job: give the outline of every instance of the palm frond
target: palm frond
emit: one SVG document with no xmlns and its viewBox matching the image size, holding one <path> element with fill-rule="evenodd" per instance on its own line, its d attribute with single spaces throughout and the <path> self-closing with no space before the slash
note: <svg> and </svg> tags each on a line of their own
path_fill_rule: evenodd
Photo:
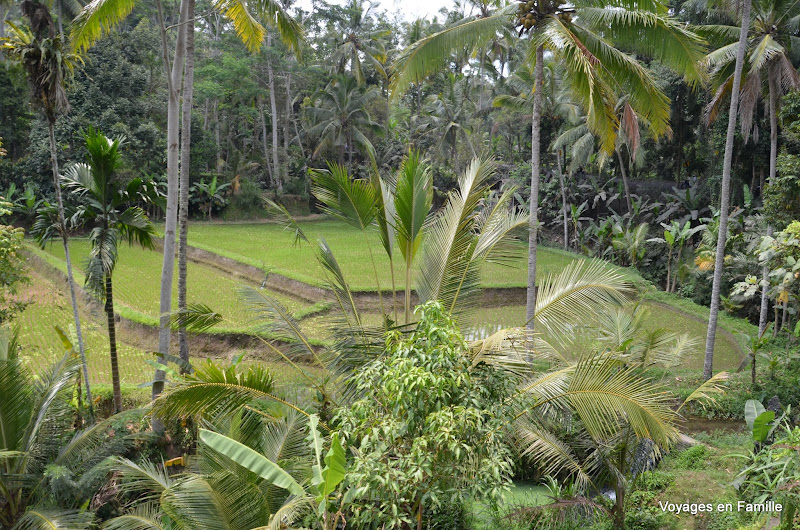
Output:
<svg viewBox="0 0 800 530">
<path fill-rule="evenodd" d="M 185 329 L 190 332 L 195 333 L 202 333 L 221 323 L 224 319 L 220 314 L 214 311 L 207 305 L 200 303 L 191 303 L 185 308 L 174 312 L 171 317 L 171 325 L 172 329 Z"/>
<path fill-rule="evenodd" d="M 321 210 L 361 230 L 366 230 L 375 221 L 377 200 L 374 188 L 369 181 L 361 179 L 351 180 L 346 168 L 335 163 L 329 163 L 329 170 L 311 170 L 310 174 L 312 182 L 311 192 L 323 205 Z"/>
<path fill-rule="evenodd" d="M 429 75 L 443 70 L 450 62 L 452 53 L 471 53 L 493 39 L 502 29 L 510 24 L 510 16 L 517 8 L 515 4 L 497 11 L 489 17 L 479 18 L 472 18 L 432 35 L 417 41 L 403 51 L 395 62 L 390 87 L 393 97 L 397 97 L 413 84 L 421 81 Z"/>
<path fill-rule="evenodd" d="M 720 372 L 710 378 L 688 396 L 677 410 L 679 413 L 684 406 L 691 402 L 699 402 L 704 408 L 707 404 L 716 402 L 716 397 L 725 392 L 725 382 L 729 377 L 728 372 Z"/>
<path fill-rule="evenodd" d="M 274 394 L 274 379 L 271 373 L 260 365 L 250 365 L 246 372 L 239 373 L 234 366 L 221 367 L 211 362 L 207 362 L 196 367 L 195 374 L 186 375 L 172 383 L 152 406 L 155 413 L 164 418 L 178 418 L 192 416 L 212 417 L 230 414 L 254 402 L 268 402 L 277 403 L 293 409 L 305 415 L 306 413 L 294 405 Z"/>
<path fill-rule="evenodd" d="M 568 335 L 585 314 L 596 314 L 622 304 L 632 292 L 632 287 L 617 271 L 612 269 L 601 260 L 575 260 L 558 274 L 545 278 L 539 287 L 535 317 L 535 324 L 556 335 Z"/>
<path fill-rule="evenodd" d="M 515 437 L 521 448 L 521 456 L 529 458 L 540 468 L 543 474 L 555 475 L 565 473 L 574 478 L 576 482 L 582 489 L 592 484 L 590 470 L 586 469 L 583 464 L 570 445 L 562 441 L 553 433 L 536 425 L 532 422 L 527 420 L 518 420 L 514 427 Z"/>
<path fill-rule="evenodd" d="M 13 530 L 50 530 L 54 529 L 73 530 L 84 530 L 92 525 L 95 516 L 90 512 L 75 510 L 59 510 L 34 506 L 27 509 L 22 517 L 14 525 Z"/>
<path fill-rule="evenodd" d="M 70 41 L 74 50 L 85 52 L 105 34 L 111 33 L 132 11 L 135 6 L 135 0 L 94 0 L 85 6 L 79 15 L 72 21 L 70 33 Z"/>
</svg>

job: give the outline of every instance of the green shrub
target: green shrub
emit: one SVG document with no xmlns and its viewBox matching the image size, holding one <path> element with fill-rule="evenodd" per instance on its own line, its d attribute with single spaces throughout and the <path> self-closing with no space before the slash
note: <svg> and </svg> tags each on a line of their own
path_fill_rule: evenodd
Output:
<svg viewBox="0 0 800 530">
<path fill-rule="evenodd" d="M 708 455 L 706 447 L 703 445 L 695 445 L 681 452 L 675 457 L 674 466 L 676 469 L 691 470 L 700 470 L 705 467 L 706 459 Z"/>
<path fill-rule="evenodd" d="M 675 475 L 671 473 L 657 470 L 654 470 L 641 473 L 637 476 L 635 484 L 635 491 L 659 492 L 670 486 L 675 481 Z"/>
</svg>

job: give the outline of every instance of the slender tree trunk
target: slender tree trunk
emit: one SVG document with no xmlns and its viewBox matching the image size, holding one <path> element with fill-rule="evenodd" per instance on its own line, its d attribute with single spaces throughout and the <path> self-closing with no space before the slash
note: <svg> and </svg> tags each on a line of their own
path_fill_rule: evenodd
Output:
<svg viewBox="0 0 800 530">
<path fill-rule="evenodd" d="M 272 64 L 272 59 L 270 56 L 267 60 L 268 80 L 270 96 L 272 138 L 273 175 L 277 193 L 283 195 L 283 175 L 281 175 L 278 151 L 278 118 L 275 91 L 275 85 L 274 72 Z M 267 47 L 271 49 L 271 44 L 272 40 L 271 33 L 267 32 Z"/>
<path fill-rule="evenodd" d="M 186 22 L 188 18 L 188 0 L 181 0 L 178 35 L 174 60 L 170 67 L 169 54 L 161 0 L 156 0 L 162 43 L 162 55 L 168 83 L 167 146 L 167 196 L 165 214 L 162 272 L 160 290 L 160 307 L 158 354 L 169 354 L 170 350 L 171 332 L 170 324 L 173 277 L 174 272 L 179 184 L 178 165 L 179 161 L 180 89 L 180 78 L 183 71 L 185 54 Z M 155 399 L 163 390 L 165 375 L 163 370 L 156 370 L 152 390 L 152 398 Z M 164 429 L 159 419 L 153 418 L 153 430 L 159 432 Z M 159 361 L 163 363 L 163 358 L 159 355 Z"/>
<path fill-rule="evenodd" d="M 286 99 L 285 104 L 283 130 L 283 162 L 284 166 L 283 173 L 284 177 L 288 180 L 289 172 L 289 154 L 290 136 L 291 118 L 293 109 L 292 109 L 291 86 L 291 73 L 287 70 L 285 73 Z"/>
<path fill-rule="evenodd" d="M 770 128 L 770 153 L 769 180 L 766 182 L 772 182 L 776 175 L 777 155 L 778 133 L 778 122 L 777 109 L 778 89 L 776 80 L 772 74 L 768 74 L 769 94 Z M 761 300 L 759 320 L 759 337 L 763 336 L 767 328 L 769 301 L 768 297 L 769 283 L 769 267 L 765 264 L 762 268 L 762 285 Z M 772 236 L 773 232 L 773 228 L 770 224 L 767 228 L 767 236 Z M 763 182 L 759 193 L 763 196 Z M 763 177 L 763 167 L 761 173 Z"/>
<path fill-rule="evenodd" d="M 59 36 L 63 44 L 64 42 L 63 16 L 63 9 L 62 4 L 63 0 L 57 0 L 57 6 L 58 26 Z M 0 25 L 2 22 L 0 19 Z"/>
<path fill-rule="evenodd" d="M 48 130 L 55 192 L 57 204 L 59 224 L 62 236 L 67 272 L 67 276 L 73 313 L 73 319 L 75 327 L 86 392 L 86 396 L 89 412 L 89 422 L 94 424 L 94 415 L 88 368 L 77 300 L 75 282 L 71 262 L 71 258 L 68 240 L 63 201 L 60 183 L 56 144 L 54 132 L 54 122 L 48 119 Z"/>
<path fill-rule="evenodd" d="M 768 294 L 770 286 L 769 273 L 769 267 L 765 264 L 762 268 L 761 291 L 761 295 L 759 321 L 759 338 L 764 337 L 768 323 L 769 299 Z M 773 227 L 768 225 L 767 232 L 767 236 L 772 236 L 773 232 Z"/>
<path fill-rule="evenodd" d="M 348 171 L 352 176 L 353 156 L 352 133 L 349 129 L 348 129 L 347 149 L 348 151 Z"/>
<path fill-rule="evenodd" d="M 266 125 L 266 116 L 262 98 L 258 96 L 258 101 L 261 119 L 262 129 L 262 145 L 265 162 L 270 183 L 276 182 L 273 176 L 272 169 L 269 159 L 268 135 Z"/>
<path fill-rule="evenodd" d="M 216 158 L 214 164 L 215 170 L 218 174 L 220 172 L 221 160 L 222 156 L 221 143 L 221 135 L 220 126 L 219 107 L 218 109 L 219 102 L 215 98 L 214 103 L 214 133 L 216 149 Z"/>
<path fill-rule="evenodd" d="M 534 326 L 534 319 L 536 307 L 536 276 L 537 254 L 538 220 L 540 169 L 540 131 L 543 78 L 543 46 L 538 46 L 536 52 L 536 61 L 534 75 L 534 90 L 532 120 L 531 175 L 530 215 L 529 234 L 528 279 L 527 290 L 526 319 L 528 328 L 532 330 Z"/>
<path fill-rule="evenodd" d="M 719 232 L 716 250 L 710 312 L 707 334 L 703 375 L 706 381 L 712 376 L 714 348 L 720 301 L 720 293 L 722 278 L 727 231 L 730 200 L 730 183 L 735 131 L 743 65 L 744 64 L 750 18 L 751 0 L 744 0 L 742 4 L 741 27 L 732 88 L 724 158 L 721 191 Z"/>
<path fill-rule="evenodd" d="M 564 250 L 568 250 L 568 242 L 569 238 L 568 231 L 568 214 L 565 182 L 561 158 L 561 154 L 560 150 L 556 154 L 557 158 L 559 179 L 560 188 L 562 200 L 563 226 Z"/>
<path fill-rule="evenodd" d="M 188 212 L 190 176 L 191 122 L 193 105 L 194 63 L 194 21 L 186 24 L 186 47 L 182 114 L 179 211 L 178 277 L 178 304 L 179 310 L 185 311 L 187 307 L 187 284 Z M 189 352 L 187 336 L 185 327 L 181 327 L 178 331 L 179 345 L 179 355 L 184 361 L 189 362 Z M 195 0 L 187 0 L 188 4 L 187 20 L 194 19 Z"/>
<path fill-rule="evenodd" d="M 108 274 L 105 279 L 105 309 L 106 313 L 109 339 L 110 357 L 114 406 L 115 413 L 122 412 L 122 402 L 117 347 L 113 299 L 112 278 Z"/>
<path fill-rule="evenodd" d="M 630 214 L 632 214 L 633 209 L 627 173 L 622 155 L 620 149 L 617 149 L 616 152 L 620 168 L 620 172 L 623 182 L 626 201 L 628 212 Z"/>
</svg>

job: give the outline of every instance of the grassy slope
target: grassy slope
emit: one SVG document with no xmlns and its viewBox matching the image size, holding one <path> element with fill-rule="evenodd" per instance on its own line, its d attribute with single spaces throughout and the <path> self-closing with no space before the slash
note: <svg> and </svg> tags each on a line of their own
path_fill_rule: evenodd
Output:
<svg viewBox="0 0 800 530">
<path fill-rule="evenodd" d="M 35 373 L 60 358 L 63 354 L 64 349 L 54 327 L 57 326 L 66 332 L 73 326 L 73 318 L 68 293 L 62 292 L 61 288 L 42 276 L 32 272 L 32 283 L 22 293 L 23 297 L 34 302 L 17 319 L 20 329 L 20 340 L 26 362 Z M 82 317 L 84 338 L 89 366 L 91 381 L 95 383 L 110 383 L 110 361 L 108 355 L 109 348 L 106 329 L 101 315 L 93 319 L 85 313 Z M 120 376 L 122 383 L 132 384 L 144 381 L 143 374 L 151 370 L 145 362 L 149 355 L 144 351 L 123 343 L 118 343 L 118 349 L 120 360 Z"/>
<path fill-rule="evenodd" d="M 193 223 L 189 231 L 189 244 L 259 268 L 272 271 L 314 285 L 323 284 L 324 274 L 316 259 L 317 240 L 324 239 L 332 250 L 343 270 L 353 290 L 375 290 L 376 282 L 372 261 L 373 257 L 378 270 L 378 281 L 383 289 L 391 289 L 391 272 L 388 259 L 379 242 L 377 232 L 369 233 L 367 237 L 343 222 L 326 220 L 299 222 L 311 243 L 293 247 L 293 236 L 275 223 L 241 224 Z M 484 286 L 489 287 L 525 286 L 527 281 L 527 258 L 524 245 L 520 245 L 519 259 L 513 268 L 490 263 L 483 272 Z M 540 276 L 558 271 L 572 261 L 577 256 L 559 250 L 541 249 L 537 271 Z M 400 263 L 395 263 L 396 284 L 400 289 L 404 284 L 404 271 Z"/>
<path fill-rule="evenodd" d="M 190 244 L 314 284 L 322 283 L 322 271 L 314 257 L 315 245 L 292 246 L 292 237 L 276 224 L 224 224 L 194 223 L 190 231 Z M 157 325 L 159 276 L 161 265 L 161 253 L 123 246 L 120 253 L 120 263 L 115 274 L 115 287 L 119 313 L 126 318 L 152 325 Z M 189 263 L 189 301 L 205 303 L 225 317 L 225 323 L 217 328 L 215 332 L 240 332 L 250 329 L 250 316 L 235 292 L 241 282 L 212 267 Z M 708 309 L 692 302 L 657 290 L 632 269 L 619 269 L 646 297 L 652 310 L 645 326 L 650 330 L 662 327 L 691 334 L 699 339 L 704 340 Z M 364 249 L 364 238 L 359 232 L 343 223 L 331 221 L 312 221 L 301 223 L 310 239 L 324 237 L 334 250 L 348 277 L 356 288 L 375 289 L 375 283 L 368 251 Z M 525 309 L 520 306 L 484 309 L 474 319 L 473 326 L 488 331 L 522 324 Z M 525 286 L 525 259 L 522 255 L 514 268 L 489 264 L 485 271 L 485 284 L 492 286 Z M 539 255 L 539 277 L 556 272 L 572 260 L 587 258 L 558 249 L 542 248 Z M 730 369 L 737 367 L 742 354 L 738 345 L 728 334 L 719 333 L 717 343 L 715 368 Z M 721 327 L 731 333 L 752 333 L 754 328 L 748 322 L 722 314 Z M 313 316 L 303 322 L 308 335 L 316 339 L 325 338 L 325 318 Z M 53 246 L 46 252 L 35 252 L 63 270 L 63 252 L 59 246 Z M 383 280 L 389 281 L 388 262 L 373 236 L 375 260 L 384 275 Z M 76 263 L 81 263 L 88 251 L 88 241 L 76 239 L 71 243 Z M 271 293 L 298 315 L 306 312 L 308 307 L 288 297 Z M 687 360 L 683 368 L 696 369 L 702 366 L 702 351 L 698 352 Z"/>
<path fill-rule="evenodd" d="M 162 252 L 124 246 L 120 249 L 119 262 L 114 272 L 115 308 L 120 315 L 131 320 L 150 325 L 158 325 L 160 277 L 162 262 Z M 214 330 L 218 332 L 244 331 L 252 327 L 252 314 L 241 301 L 236 291 L 244 282 L 211 267 L 190 262 L 188 266 L 188 303 L 204 303 L 223 316 L 225 320 L 223 325 Z M 76 281 L 83 283 L 83 274 L 80 267 L 89 252 L 89 242 L 83 239 L 73 239 L 70 243 L 73 261 L 76 268 Z M 53 245 L 42 251 L 29 245 L 27 249 L 64 271 L 63 248 L 59 245 Z M 308 309 L 307 305 L 292 298 L 269 292 L 291 311 L 304 311 Z M 177 277 L 173 283 L 173 306 L 177 307 Z"/>
</svg>

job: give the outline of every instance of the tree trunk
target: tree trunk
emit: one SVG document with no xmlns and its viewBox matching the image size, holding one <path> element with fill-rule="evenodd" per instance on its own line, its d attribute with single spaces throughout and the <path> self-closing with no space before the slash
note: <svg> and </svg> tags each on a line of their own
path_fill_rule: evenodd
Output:
<svg viewBox="0 0 800 530">
<path fill-rule="evenodd" d="M 620 167 L 620 172 L 623 182 L 626 201 L 628 212 L 630 215 L 633 212 L 632 203 L 627 173 L 622 155 L 620 149 L 616 150 L 617 157 Z"/>
<path fill-rule="evenodd" d="M 194 63 L 194 21 L 186 24 L 186 48 L 182 115 L 181 146 L 179 214 L 178 275 L 178 304 L 179 310 L 185 311 L 187 307 L 187 275 L 188 215 L 190 175 L 191 123 L 193 103 Z M 178 329 L 179 347 L 179 355 L 184 361 L 189 362 L 189 351 L 185 326 Z M 194 19 L 195 0 L 187 0 L 188 4 L 187 21 Z"/>
<path fill-rule="evenodd" d="M 761 291 L 761 298 L 759 320 L 759 338 L 763 337 L 766 331 L 769 317 L 768 318 L 769 302 L 768 293 L 770 285 L 769 274 L 769 267 L 765 264 L 762 268 Z M 767 232 L 767 236 L 772 236 L 773 232 L 773 227 L 768 225 Z"/>
<path fill-rule="evenodd" d="M 280 166 L 278 152 L 278 118 L 275 91 L 275 83 L 274 74 L 271 57 L 267 59 L 268 80 L 270 97 L 272 135 L 272 145 L 273 173 L 276 190 L 279 195 L 283 195 L 283 177 L 280 171 Z M 271 49 L 271 44 L 272 40 L 271 33 L 267 32 L 267 47 Z"/>
<path fill-rule="evenodd" d="M 289 156 L 290 134 L 291 119 L 293 108 L 292 109 L 291 86 L 291 73 L 287 70 L 285 73 L 286 99 L 285 104 L 283 131 L 283 165 L 284 163 L 283 173 L 284 177 L 288 180 L 289 172 Z"/>
<path fill-rule="evenodd" d="M 220 170 L 222 153 L 221 148 L 221 135 L 220 126 L 219 107 L 218 109 L 219 102 L 215 98 L 214 103 L 214 133 L 216 149 L 216 158 L 214 164 L 215 171 L 219 174 Z"/>
<path fill-rule="evenodd" d="M 59 177 L 56 143 L 54 133 L 54 123 L 48 119 L 48 129 L 54 184 L 58 213 L 58 219 L 64 248 L 68 282 L 73 312 L 73 316 L 82 368 L 88 406 L 90 423 L 94 423 L 93 403 L 90 386 L 88 367 L 87 363 L 77 300 L 75 282 L 71 262 L 71 258 L 68 240 L 63 202 Z"/>
<path fill-rule="evenodd" d="M 258 101 L 261 119 L 262 129 L 262 145 L 265 164 L 270 182 L 268 184 L 275 182 L 272 171 L 272 168 L 269 159 L 268 135 L 266 127 L 266 116 L 262 98 L 258 96 Z"/>
<path fill-rule="evenodd" d="M 115 414 L 122 411 L 122 398 L 121 393 L 117 347 L 113 301 L 112 279 L 110 275 L 106 275 L 105 282 L 105 308 L 107 319 L 110 353 L 110 359 L 112 380 L 114 407 Z"/>
<path fill-rule="evenodd" d="M 542 98 L 543 74 L 543 46 L 538 46 L 536 52 L 536 61 L 534 75 L 534 90 L 532 120 L 531 173 L 531 185 L 530 208 L 528 274 L 526 313 L 527 327 L 532 330 L 534 326 L 534 319 L 536 307 L 536 277 L 538 222 L 538 202 L 540 175 L 540 129 Z"/>
<path fill-rule="evenodd" d="M 770 150 L 769 179 L 767 183 L 772 182 L 776 175 L 778 132 L 778 122 L 777 109 L 778 89 L 776 80 L 770 72 L 768 79 L 769 92 L 770 132 Z M 768 298 L 769 282 L 769 268 L 766 264 L 762 269 L 762 285 L 761 300 L 759 320 L 759 337 L 762 337 L 765 333 L 768 320 L 768 314 L 769 302 Z M 772 236 L 773 232 L 773 226 L 767 226 L 767 236 Z M 760 193 L 763 197 L 763 183 L 762 181 Z M 763 177 L 763 167 L 761 173 Z"/>
<path fill-rule="evenodd" d="M 162 43 L 162 56 L 166 73 L 168 88 L 167 141 L 167 198 L 166 202 L 162 270 L 160 290 L 158 354 L 169 354 L 170 350 L 171 332 L 170 323 L 173 277 L 174 272 L 179 184 L 178 166 L 179 158 L 179 140 L 180 82 L 185 55 L 186 22 L 188 18 L 188 0 L 181 0 L 178 35 L 174 61 L 170 67 L 169 55 L 161 0 L 156 0 Z M 164 371 L 156 369 L 152 391 L 152 398 L 156 399 L 163 389 L 165 377 Z M 159 419 L 153 418 L 153 430 L 157 432 L 164 430 Z M 159 362 L 163 362 L 163 357 L 158 355 Z"/>
<path fill-rule="evenodd" d="M 62 4 L 63 0 L 57 0 L 57 4 L 58 30 L 60 39 L 63 45 L 64 41 L 63 17 L 63 9 Z M 4 24 L 1 20 L 0 24 Z"/>
<path fill-rule="evenodd" d="M 557 158 L 559 179 L 560 188 L 562 200 L 563 226 L 564 250 L 568 250 L 568 214 L 566 192 L 565 182 L 561 159 L 561 153 L 559 150 L 556 154 Z"/>
<path fill-rule="evenodd" d="M 742 71 L 745 58 L 751 6 L 750 0 L 744 0 L 742 4 L 741 27 L 734 74 L 729 113 L 729 117 L 723 165 L 723 173 L 721 191 L 719 233 L 716 249 L 714 274 L 713 278 L 711 302 L 707 334 L 703 375 L 706 381 L 712 376 L 715 339 L 720 301 L 720 292 L 724 262 L 725 247 L 727 238 L 728 212 L 730 204 L 730 190 L 731 170 L 738 105 L 739 101 Z"/>
</svg>

